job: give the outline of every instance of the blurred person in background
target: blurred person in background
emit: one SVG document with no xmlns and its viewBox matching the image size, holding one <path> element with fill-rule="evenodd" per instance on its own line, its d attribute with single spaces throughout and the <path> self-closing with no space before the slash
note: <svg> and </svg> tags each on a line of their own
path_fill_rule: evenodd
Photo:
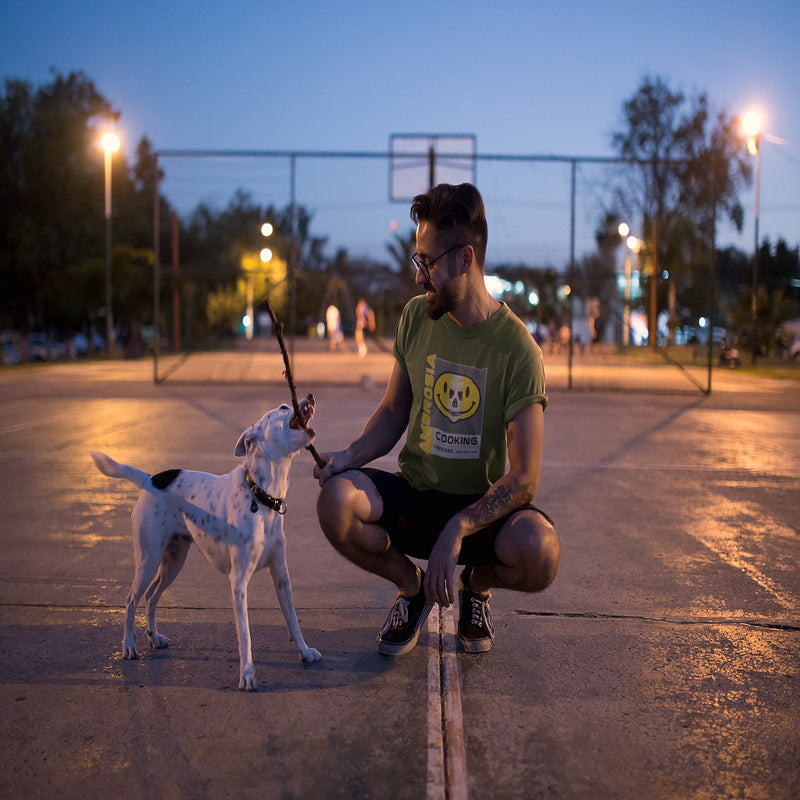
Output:
<svg viewBox="0 0 800 800">
<path fill-rule="evenodd" d="M 346 351 L 340 311 L 336 305 L 330 304 L 326 311 L 326 329 L 328 340 L 329 351 L 334 352 L 338 350 L 342 352 Z"/>
<path fill-rule="evenodd" d="M 373 311 L 364 298 L 360 298 L 356 305 L 355 314 L 356 319 L 355 334 L 355 339 L 359 356 L 362 357 L 366 355 L 368 351 L 364 336 L 364 331 L 375 332 L 375 316 Z"/>
</svg>

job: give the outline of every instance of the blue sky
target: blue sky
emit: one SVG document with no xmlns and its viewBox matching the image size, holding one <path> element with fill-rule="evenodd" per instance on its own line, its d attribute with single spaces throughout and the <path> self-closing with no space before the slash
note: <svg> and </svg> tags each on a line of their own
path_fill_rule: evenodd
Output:
<svg viewBox="0 0 800 800">
<path fill-rule="evenodd" d="M 612 156 L 611 133 L 622 128 L 621 108 L 646 75 L 663 76 L 671 87 L 689 95 L 706 90 L 715 109 L 738 115 L 755 104 L 763 110 L 768 131 L 786 143 L 766 142 L 762 148 L 761 235 L 800 243 L 800 2 L 764 0 L 759 4 L 702 0 L 691 2 L 518 2 L 463 0 L 456 2 L 342 2 L 302 0 L 294 2 L 151 2 L 0 0 L 0 74 L 41 84 L 49 79 L 49 69 L 84 71 L 122 114 L 120 131 L 129 160 L 140 137 L 146 135 L 157 149 L 387 151 L 391 133 L 473 133 L 479 154 Z M 485 165 L 479 161 L 477 181 L 485 196 L 490 225 L 489 261 L 514 260 L 561 265 L 568 253 L 568 175 L 561 166 Z M 384 257 L 392 221 L 409 230 L 407 204 L 388 202 L 388 171 L 385 162 L 299 160 L 296 175 L 297 200 L 314 212 L 313 232 L 329 237 L 328 252 L 345 246 L 351 254 Z M 235 185 L 245 185 L 259 202 L 283 205 L 290 199 L 287 161 L 191 162 L 165 159 L 165 193 L 184 212 L 201 200 L 225 206 Z M 721 225 L 719 240 L 749 251 L 753 245 L 753 191 L 741 193 L 747 221 L 742 234 Z M 590 246 L 596 210 L 586 201 L 578 211 L 578 256 Z M 587 177 L 587 194 L 602 176 Z"/>
</svg>

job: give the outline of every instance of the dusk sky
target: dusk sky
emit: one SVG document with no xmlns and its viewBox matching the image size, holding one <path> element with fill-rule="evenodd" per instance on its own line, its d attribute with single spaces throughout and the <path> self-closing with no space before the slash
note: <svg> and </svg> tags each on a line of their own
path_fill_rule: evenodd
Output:
<svg viewBox="0 0 800 800">
<path fill-rule="evenodd" d="M 119 129 L 126 157 L 132 162 L 137 141 L 147 135 L 156 150 L 189 149 L 387 152 L 391 134 L 474 134 L 478 154 L 612 156 L 611 134 L 623 129 L 622 107 L 647 75 L 663 77 L 673 90 L 708 93 L 714 110 L 738 116 L 755 105 L 762 110 L 770 140 L 762 144 L 760 235 L 800 243 L 800 8 L 796 0 L 661 2 L 558 2 L 461 0 L 457 2 L 269 2 L 116 2 L 0 0 L 0 74 L 40 85 L 50 80 L 50 69 L 83 71 L 121 114 Z M 506 260 L 562 265 L 568 251 L 568 167 L 479 163 L 476 180 L 485 196 L 490 227 L 488 263 Z M 329 238 L 328 254 L 343 246 L 353 255 L 385 257 L 393 220 L 401 233 L 409 230 L 408 203 L 389 203 L 387 162 L 299 159 L 296 176 L 297 201 L 314 213 L 312 232 Z M 164 192 L 183 214 L 202 200 L 223 207 L 238 184 L 250 190 L 257 202 L 282 206 L 289 201 L 288 161 L 166 159 Z M 741 193 L 747 222 L 742 233 L 720 225 L 719 243 L 753 250 L 753 189 Z M 582 201 L 578 219 L 579 257 L 589 246 L 598 210 Z"/>
</svg>

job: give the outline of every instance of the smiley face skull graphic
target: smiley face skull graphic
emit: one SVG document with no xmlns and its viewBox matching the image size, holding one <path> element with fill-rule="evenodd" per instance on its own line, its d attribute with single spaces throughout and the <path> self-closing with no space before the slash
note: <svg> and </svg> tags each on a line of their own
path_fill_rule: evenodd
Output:
<svg viewBox="0 0 800 800">
<path fill-rule="evenodd" d="M 467 419 L 473 415 L 480 406 L 480 392 L 474 381 L 467 376 L 447 372 L 439 376 L 434 387 L 434 397 L 436 405 L 440 412 L 454 423 Z"/>
</svg>

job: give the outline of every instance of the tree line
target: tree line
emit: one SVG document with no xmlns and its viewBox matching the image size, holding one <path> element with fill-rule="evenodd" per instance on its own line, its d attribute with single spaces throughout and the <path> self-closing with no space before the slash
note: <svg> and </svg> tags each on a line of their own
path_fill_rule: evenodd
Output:
<svg viewBox="0 0 800 800">
<path fill-rule="evenodd" d="M 718 251 L 715 239 L 716 225 L 724 216 L 741 229 L 744 213 L 737 194 L 751 179 L 751 165 L 735 120 L 723 113 L 713 114 L 706 94 L 687 98 L 658 78 L 646 78 L 623 107 L 624 127 L 611 140 L 618 155 L 636 165 L 634 181 L 619 186 L 598 220 L 597 250 L 573 266 L 573 282 L 579 295 L 597 297 L 611 306 L 615 303 L 614 264 L 623 242 L 616 230 L 618 220 L 639 217 L 644 234 L 645 294 L 653 280 L 658 303 L 675 321 L 706 313 L 712 288 L 722 310 L 721 323 L 739 329 L 746 345 L 746 309 L 750 309 L 750 256 L 735 250 Z M 103 127 L 121 116 L 83 72 L 55 73 L 39 88 L 23 80 L 6 79 L 0 103 L 0 167 L 4 189 L 0 196 L 0 327 L 24 331 L 49 329 L 63 336 L 75 331 L 104 330 L 105 249 L 103 199 L 104 168 L 98 142 Z M 239 326 L 247 285 L 257 274 L 256 300 L 269 298 L 286 319 L 285 265 L 291 257 L 296 269 L 297 333 L 320 316 L 320 303 L 333 276 L 344 278 L 358 296 L 366 296 L 379 311 L 388 334 L 404 302 L 416 292 L 408 260 L 413 248 L 413 235 L 398 234 L 388 243 L 386 263 L 358 262 L 341 249 L 327 256 L 328 239 L 312 232 L 312 215 L 304 208 L 263 207 L 240 190 L 222 210 L 201 203 L 189 216 L 178 218 L 165 197 L 160 197 L 162 281 L 162 331 L 171 331 L 172 295 L 179 295 L 181 324 L 189 344 L 199 345 L 205 337 L 231 335 Z M 157 177 L 152 145 L 146 137 L 138 143 L 131 162 L 118 153 L 113 164 L 113 306 L 116 323 L 132 332 L 152 324 L 153 202 Z M 758 306 L 766 348 L 779 322 L 798 314 L 799 252 L 782 241 L 761 244 Z M 557 292 L 567 266 L 500 265 L 497 274 L 522 281 L 541 298 L 535 313 L 540 323 L 560 322 L 566 315 L 566 299 Z M 275 260 L 248 273 L 246 266 L 264 245 L 259 226 L 267 220 L 275 225 L 269 244 Z M 176 279 L 169 268 L 174 219 L 178 231 L 180 270 Z M 716 284 L 697 279 L 713 265 Z"/>
</svg>

